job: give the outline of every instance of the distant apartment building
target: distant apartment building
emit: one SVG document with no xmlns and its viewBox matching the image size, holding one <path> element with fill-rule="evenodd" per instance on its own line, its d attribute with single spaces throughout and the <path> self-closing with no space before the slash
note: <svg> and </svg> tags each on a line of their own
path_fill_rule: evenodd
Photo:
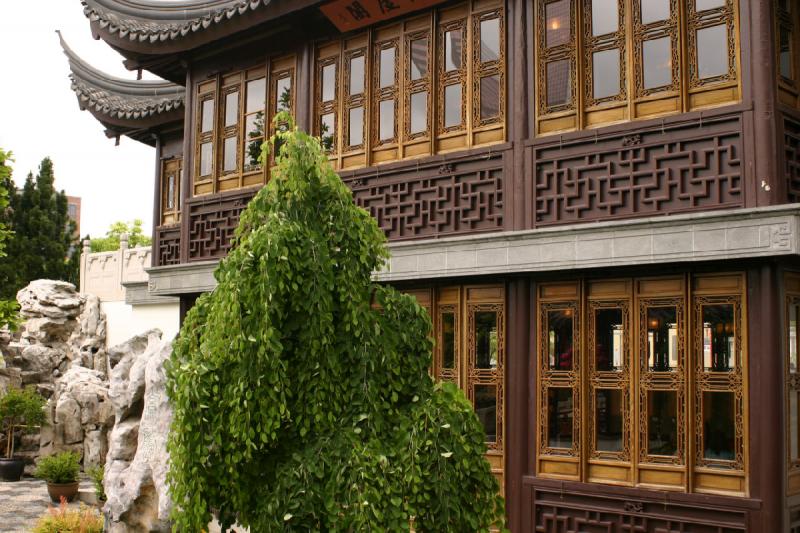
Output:
<svg viewBox="0 0 800 533">
<path fill-rule="evenodd" d="M 68 215 L 71 220 L 75 222 L 75 234 L 80 237 L 81 233 L 81 198 L 73 196 L 67 196 L 68 204 Z"/>
</svg>

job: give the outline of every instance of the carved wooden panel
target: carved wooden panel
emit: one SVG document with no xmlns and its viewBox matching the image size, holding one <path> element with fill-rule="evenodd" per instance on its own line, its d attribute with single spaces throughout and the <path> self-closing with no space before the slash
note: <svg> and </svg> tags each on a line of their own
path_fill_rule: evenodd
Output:
<svg viewBox="0 0 800 533">
<path fill-rule="evenodd" d="M 172 225 L 170 226 L 161 226 L 156 228 L 156 240 L 154 250 L 156 254 L 154 266 L 176 265 L 180 263 L 180 246 L 181 242 L 180 235 L 180 225 Z"/>
<path fill-rule="evenodd" d="M 500 153 L 482 157 L 480 161 L 438 165 L 423 169 L 412 169 L 406 172 L 383 176 L 378 173 L 345 178 L 345 183 L 352 189 L 356 203 L 370 212 L 390 240 L 408 239 L 502 230 L 504 226 L 504 184 L 503 159 Z"/>
<path fill-rule="evenodd" d="M 800 202 L 800 122 L 794 120 L 788 117 L 784 117 L 784 130 L 785 176 L 787 184 L 788 202 Z"/>
<path fill-rule="evenodd" d="M 557 142 L 533 147 L 534 219 L 537 226 L 629 217 L 646 216 L 677 212 L 742 206 L 744 202 L 743 192 L 741 124 L 737 116 L 704 126 L 701 122 L 667 132 L 661 127 L 602 137 L 591 136 L 568 144 Z"/>
<path fill-rule="evenodd" d="M 708 504 L 679 503 L 665 500 L 662 495 L 660 502 L 655 494 L 653 499 L 576 493 L 571 491 L 533 488 L 533 503 L 534 531 L 538 533 L 585 533 L 744 533 L 747 529 L 747 512 L 743 509 L 715 507 Z"/>
<path fill-rule="evenodd" d="M 187 201 L 187 207 L 189 222 L 188 258 L 190 262 L 207 260 L 224 257 L 228 253 L 241 213 L 255 193 L 254 188 L 240 193 L 211 199 L 202 197 Z"/>
</svg>

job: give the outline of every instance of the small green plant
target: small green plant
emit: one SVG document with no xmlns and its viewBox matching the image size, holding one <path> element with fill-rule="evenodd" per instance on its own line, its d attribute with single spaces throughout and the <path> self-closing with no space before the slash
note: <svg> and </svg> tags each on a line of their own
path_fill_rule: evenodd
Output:
<svg viewBox="0 0 800 533">
<path fill-rule="evenodd" d="M 39 462 L 34 473 L 35 477 L 45 480 L 50 483 L 56 484 L 73 483 L 77 481 L 80 468 L 80 456 L 74 452 L 63 452 L 42 458 Z"/>
<path fill-rule="evenodd" d="M 103 520 L 101 515 L 97 511 L 82 505 L 79 510 L 69 509 L 66 501 L 63 497 L 58 508 L 51 507 L 46 515 L 42 516 L 33 529 L 33 533 L 101 533 L 103 530 Z"/>
<path fill-rule="evenodd" d="M 107 499 L 104 490 L 103 482 L 104 478 L 104 467 L 100 466 L 94 466 L 89 469 L 87 473 L 90 477 L 92 481 L 97 499 L 101 502 L 105 502 Z"/>
<path fill-rule="evenodd" d="M 4 396 L 0 397 L 0 430 L 6 441 L 5 457 L 11 459 L 14 452 L 14 434 L 17 429 L 28 429 L 42 425 L 45 421 L 44 407 L 46 400 L 31 387 L 24 389 L 10 388 Z"/>
</svg>

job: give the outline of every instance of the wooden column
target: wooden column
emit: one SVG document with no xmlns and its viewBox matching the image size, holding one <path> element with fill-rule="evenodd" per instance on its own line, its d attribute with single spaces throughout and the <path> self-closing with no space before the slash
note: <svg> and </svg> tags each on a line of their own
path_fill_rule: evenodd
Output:
<svg viewBox="0 0 800 533">
<path fill-rule="evenodd" d="M 193 119 L 195 103 L 195 92 L 191 70 L 191 64 L 187 68 L 186 80 L 185 111 L 183 146 L 183 161 L 181 177 L 181 187 L 180 194 L 181 198 L 180 241 L 180 263 L 188 263 L 189 220 L 187 202 L 191 195 L 192 187 L 192 177 L 194 165 L 194 134 Z"/>
<path fill-rule="evenodd" d="M 161 222 L 161 139 L 160 135 L 154 135 L 156 141 L 155 156 L 155 180 L 153 202 L 152 235 L 151 258 L 151 266 L 157 266 L 158 247 L 157 232 L 157 228 Z"/>
</svg>

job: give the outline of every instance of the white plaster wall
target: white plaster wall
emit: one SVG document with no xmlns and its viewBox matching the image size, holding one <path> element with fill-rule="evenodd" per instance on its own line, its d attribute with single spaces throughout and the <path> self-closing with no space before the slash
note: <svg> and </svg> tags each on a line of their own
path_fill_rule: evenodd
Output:
<svg viewBox="0 0 800 533">
<path fill-rule="evenodd" d="M 126 341 L 132 337 L 153 328 L 159 328 L 163 333 L 165 338 L 173 338 L 179 330 L 179 303 L 174 303 L 131 306 L 122 301 L 102 302 L 101 307 L 106 314 L 107 322 L 107 346 L 111 347 Z"/>
</svg>

